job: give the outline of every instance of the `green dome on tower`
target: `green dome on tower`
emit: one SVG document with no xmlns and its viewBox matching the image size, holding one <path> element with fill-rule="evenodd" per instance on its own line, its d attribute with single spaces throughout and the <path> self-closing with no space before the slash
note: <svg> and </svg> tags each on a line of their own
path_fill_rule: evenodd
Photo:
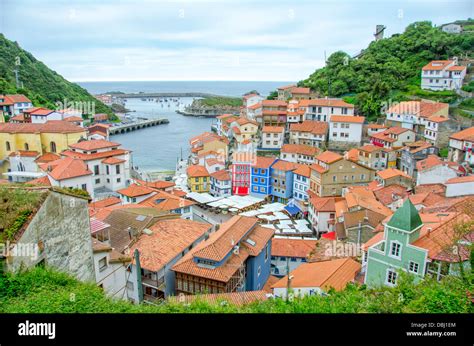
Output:
<svg viewBox="0 0 474 346">
<path fill-rule="evenodd" d="M 408 197 L 407 199 L 403 204 L 393 215 L 387 224 L 388 226 L 392 227 L 406 231 L 412 231 L 416 229 L 422 225 L 422 221 L 418 212 L 415 207 L 412 203 Z"/>
</svg>

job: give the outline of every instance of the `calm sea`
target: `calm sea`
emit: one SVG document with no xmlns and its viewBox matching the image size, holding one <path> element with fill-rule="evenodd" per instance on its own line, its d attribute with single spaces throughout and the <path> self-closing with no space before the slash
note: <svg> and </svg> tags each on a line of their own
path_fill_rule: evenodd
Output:
<svg viewBox="0 0 474 346">
<path fill-rule="evenodd" d="M 189 146 L 188 142 L 190 138 L 205 131 L 210 131 L 210 126 L 216 120 L 209 118 L 199 118 L 183 116 L 174 112 L 179 108 L 183 108 L 192 102 L 193 98 L 181 98 L 175 102 L 142 101 L 141 99 L 129 99 L 126 103 L 127 108 L 134 111 L 132 116 L 143 116 L 149 118 L 167 117 L 171 123 L 137 131 L 111 136 L 112 140 L 121 143 L 124 148 L 132 150 L 133 164 L 144 171 L 155 171 L 174 170 L 176 163 L 182 152 L 185 158 L 189 153 Z M 278 87 L 292 83 L 287 81 L 277 82 L 263 82 L 235 81 L 229 82 L 215 81 L 211 82 L 203 81 L 178 82 L 174 81 L 164 82 L 83 82 L 77 83 L 93 94 L 117 91 L 128 93 L 149 92 L 203 92 L 221 95 L 241 97 L 245 92 L 256 90 L 263 95 L 267 95 Z"/>
</svg>

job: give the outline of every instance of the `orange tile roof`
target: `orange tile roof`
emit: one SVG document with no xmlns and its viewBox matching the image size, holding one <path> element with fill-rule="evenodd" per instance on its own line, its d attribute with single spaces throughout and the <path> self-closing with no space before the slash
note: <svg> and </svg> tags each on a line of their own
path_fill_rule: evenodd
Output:
<svg viewBox="0 0 474 346">
<path fill-rule="evenodd" d="M 91 175 L 93 174 L 88 168 L 86 164 L 82 160 L 68 157 L 60 159 L 47 163 L 41 164 L 40 167 L 44 170 L 55 180 L 59 181 L 87 175 Z"/>
<path fill-rule="evenodd" d="M 131 253 L 138 248 L 140 255 L 140 263 L 143 268 L 153 272 L 157 272 L 188 248 L 199 239 L 203 237 L 206 233 L 211 231 L 212 227 L 210 224 L 177 218 L 168 220 L 161 220 L 157 222 L 149 228 L 153 234 L 142 234 L 138 240 L 131 248 Z"/>
<path fill-rule="evenodd" d="M 466 129 L 455 133 L 450 136 L 451 139 L 460 140 L 469 140 L 474 141 L 474 127 L 471 127 Z"/>
<path fill-rule="evenodd" d="M 70 144 L 69 146 L 70 148 L 82 150 L 87 151 L 109 148 L 114 147 L 118 147 L 121 145 L 120 143 L 107 141 L 107 140 L 100 139 L 98 140 L 92 140 L 82 141 L 74 144 Z"/>
<path fill-rule="evenodd" d="M 118 192 L 116 193 L 129 197 L 135 197 L 144 196 L 152 193 L 155 191 L 147 187 L 135 184 L 132 184 L 127 187 L 116 191 Z"/>
<path fill-rule="evenodd" d="M 223 114 L 216 117 L 218 119 L 225 119 L 231 117 L 236 117 L 232 114 Z"/>
<path fill-rule="evenodd" d="M 26 110 L 24 110 L 24 113 L 33 115 L 38 116 L 46 116 L 54 112 L 55 111 L 46 108 L 40 107 L 33 107 Z"/>
<path fill-rule="evenodd" d="M 191 206 L 195 204 L 195 202 L 189 200 L 168 192 L 160 190 L 156 191 L 155 190 L 155 194 L 140 202 L 139 204 L 144 206 L 153 208 L 162 211 L 173 211 L 182 208 Z"/>
<path fill-rule="evenodd" d="M 8 155 L 11 157 L 17 156 L 24 157 L 36 157 L 40 154 L 36 151 L 22 150 L 17 150 L 19 151 L 12 152 Z"/>
<path fill-rule="evenodd" d="M 433 60 L 423 67 L 422 70 L 442 70 L 446 68 L 449 64 L 453 63 L 453 61 L 449 60 Z"/>
<path fill-rule="evenodd" d="M 295 170 L 292 172 L 295 174 L 309 178 L 311 175 L 311 170 L 310 166 L 306 165 L 299 165 L 299 167 Z"/>
<path fill-rule="evenodd" d="M 222 181 L 226 181 L 231 180 L 231 178 L 229 172 L 225 170 L 219 170 L 215 172 L 210 174 L 211 177 L 217 180 Z"/>
<path fill-rule="evenodd" d="M 294 87 L 289 91 L 293 94 L 310 94 L 310 88 L 302 87 Z"/>
<path fill-rule="evenodd" d="M 283 160 L 278 160 L 277 162 L 273 164 L 272 168 L 276 170 L 287 171 L 291 171 L 296 170 L 299 166 L 298 164 L 291 162 L 290 162 Z"/>
<path fill-rule="evenodd" d="M 47 175 L 45 175 L 45 176 L 28 181 L 27 184 L 33 185 L 44 186 L 51 186 L 51 183 Z"/>
<path fill-rule="evenodd" d="M 293 277 L 291 281 L 291 287 L 297 288 L 304 287 L 319 287 L 326 290 L 332 287 L 336 290 L 341 290 L 345 288 L 347 284 L 355 280 L 356 275 L 361 270 L 361 264 L 350 258 L 342 258 L 328 261 L 308 263 L 304 263 L 290 273 Z M 273 288 L 283 288 L 287 287 L 288 281 L 288 276 L 286 276 L 271 287 Z"/>
<path fill-rule="evenodd" d="M 354 162 L 358 162 L 359 156 L 359 151 L 357 148 L 353 148 L 351 149 L 345 153 L 345 157 L 346 159 Z"/>
<path fill-rule="evenodd" d="M 321 174 L 326 172 L 329 171 L 318 164 L 312 164 L 311 166 L 310 164 L 310 168 Z"/>
<path fill-rule="evenodd" d="M 71 117 L 67 117 L 63 120 L 65 121 L 70 122 L 82 122 L 83 120 L 83 118 L 76 116 L 69 116 Z"/>
<path fill-rule="evenodd" d="M 396 185 L 390 185 L 374 191 L 375 196 L 383 205 L 387 206 L 389 205 L 398 199 L 405 199 L 408 195 L 407 189 L 405 187 L 398 185 L 394 184 Z"/>
<path fill-rule="evenodd" d="M 110 157 L 101 161 L 102 163 L 112 165 L 118 164 L 126 162 L 126 160 L 115 158 L 117 157 Z"/>
<path fill-rule="evenodd" d="M 284 144 L 281 149 L 281 153 L 292 153 L 310 156 L 315 156 L 317 155 L 322 151 L 318 148 L 307 145 L 293 144 Z"/>
<path fill-rule="evenodd" d="M 235 216 L 222 224 L 220 229 L 211 234 L 208 240 L 202 242 L 187 254 L 171 269 L 178 272 L 223 282 L 228 282 L 234 274 L 249 256 L 256 256 L 273 236 L 273 230 L 261 227 L 257 225 L 257 219 L 241 216 Z M 203 258 L 216 261 L 221 261 L 233 248 L 237 242 L 242 239 L 238 253 L 233 252 L 223 265 L 213 268 L 209 268 L 200 266 L 194 261 L 194 257 Z M 250 239 L 254 241 L 254 246 L 247 242 L 246 239 Z"/>
<path fill-rule="evenodd" d="M 328 129 L 328 123 L 326 122 L 316 121 L 306 120 L 301 123 L 297 123 L 293 124 L 290 125 L 290 132 L 307 132 L 318 135 L 324 135 L 327 133 Z"/>
<path fill-rule="evenodd" d="M 102 152 L 95 153 L 93 154 L 89 154 L 77 152 L 70 150 L 66 150 L 62 152 L 61 153 L 62 156 L 72 157 L 81 159 L 82 160 L 87 161 L 107 158 L 108 157 L 123 155 L 129 153 L 129 151 L 128 150 L 120 149 L 116 149 L 114 150 L 110 150 Z"/>
<path fill-rule="evenodd" d="M 386 126 L 381 124 L 372 123 L 367 125 L 367 127 L 370 129 L 384 129 L 388 127 Z"/>
<path fill-rule="evenodd" d="M 271 166 L 276 159 L 277 158 L 272 157 L 268 157 L 258 156 L 257 155 L 255 165 L 251 166 L 255 168 L 267 169 Z"/>
<path fill-rule="evenodd" d="M 433 122 L 438 123 L 445 122 L 449 120 L 447 117 L 443 116 L 432 116 L 427 119 L 427 120 Z"/>
<path fill-rule="evenodd" d="M 209 176 L 209 172 L 208 171 L 204 166 L 198 165 L 189 165 L 187 169 L 187 173 L 188 177 L 207 177 Z"/>
<path fill-rule="evenodd" d="M 316 157 L 316 159 L 322 162 L 329 164 L 337 161 L 344 158 L 340 155 L 334 152 L 328 151 L 326 151 Z"/>
<path fill-rule="evenodd" d="M 450 166 L 457 169 L 458 167 L 457 163 L 452 162 L 448 162 L 444 161 L 439 157 L 435 155 L 429 155 L 426 159 L 418 161 L 416 164 L 416 167 L 419 172 L 421 172 L 443 164 Z"/>
<path fill-rule="evenodd" d="M 336 199 L 333 197 L 324 197 L 312 196 L 310 199 L 310 203 L 313 208 L 318 212 L 335 212 Z"/>
<path fill-rule="evenodd" d="M 285 128 L 280 126 L 264 126 L 262 130 L 263 133 L 283 133 L 285 130 Z"/>
<path fill-rule="evenodd" d="M 352 123 L 356 123 L 363 124 L 365 121 L 365 117 L 359 116 L 351 116 L 335 115 L 331 115 L 330 118 L 330 122 L 335 122 Z"/>
<path fill-rule="evenodd" d="M 262 104 L 263 107 L 287 107 L 287 103 L 286 101 L 278 100 L 262 100 L 261 104 Z"/>
<path fill-rule="evenodd" d="M 307 106 L 305 107 L 312 106 L 335 107 L 355 108 L 354 107 L 354 105 L 346 102 L 341 99 L 331 99 L 319 98 L 321 99 L 301 100 L 300 101 L 300 106 Z"/>
<path fill-rule="evenodd" d="M 382 170 L 377 172 L 377 175 L 384 180 L 390 179 L 398 176 L 403 177 L 408 179 L 412 179 L 412 177 L 406 173 L 402 171 L 395 168 L 388 168 L 384 170 Z"/>
<path fill-rule="evenodd" d="M 17 115 L 16 115 L 10 118 L 10 121 L 14 122 L 18 121 L 19 122 L 24 122 L 25 120 L 24 114 L 22 113 Z"/>
<path fill-rule="evenodd" d="M 360 151 L 368 152 L 369 153 L 378 151 L 382 150 L 382 147 L 376 146 L 371 144 L 367 144 L 367 145 L 362 146 L 357 149 Z"/>
<path fill-rule="evenodd" d="M 236 121 L 239 125 L 243 125 L 248 124 L 258 125 L 259 124 L 255 121 L 244 117 L 241 117 L 236 120 Z"/>
<path fill-rule="evenodd" d="M 438 102 L 418 101 L 401 101 L 403 102 L 397 103 L 389 108 L 385 113 L 406 114 L 411 114 L 418 115 L 424 118 L 428 118 L 434 115 L 444 109 L 449 109 L 449 104 L 445 103 Z"/>
<path fill-rule="evenodd" d="M 474 175 L 469 175 L 471 176 L 466 176 L 453 178 L 449 179 L 445 184 L 452 184 L 463 183 L 474 182 Z"/>
<path fill-rule="evenodd" d="M 81 127 L 68 122 L 57 120 L 50 120 L 43 124 L 37 123 L 0 123 L 0 133 L 76 133 L 85 132 L 85 129 Z"/>
<path fill-rule="evenodd" d="M 93 202 L 92 201 L 89 205 L 90 208 L 98 209 L 107 207 L 115 205 L 121 204 L 121 199 L 117 197 L 113 196 L 104 199 Z"/>
<path fill-rule="evenodd" d="M 0 95 L 0 99 L 3 98 L 4 98 L 5 102 L 1 103 L 0 104 L 9 105 L 9 104 L 20 103 L 31 103 L 31 100 L 26 97 L 25 95 L 21 94 L 9 94 L 5 95 Z"/>
<path fill-rule="evenodd" d="M 317 240 L 290 239 L 286 238 L 272 238 L 272 244 L 271 255 L 281 257 L 292 257 L 305 258 L 314 250 L 316 246 Z"/>
</svg>

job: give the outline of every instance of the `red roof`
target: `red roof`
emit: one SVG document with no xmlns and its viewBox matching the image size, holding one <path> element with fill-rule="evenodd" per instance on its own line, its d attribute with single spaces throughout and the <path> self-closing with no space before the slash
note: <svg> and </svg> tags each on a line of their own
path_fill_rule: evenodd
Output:
<svg viewBox="0 0 474 346">
<path fill-rule="evenodd" d="M 219 170 L 215 172 L 210 174 L 211 177 L 217 180 L 222 181 L 226 181 L 231 180 L 231 178 L 229 172 L 225 170 Z"/>
<path fill-rule="evenodd" d="M 257 156 L 256 159 L 256 163 L 252 167 L 258 168 L 265 169 L 269 168 L 271 166 L 275 160 L 275 158 L 273 157 L 267 157 Z"/>
<path fill-rule="evenodd" d="M 447 183 L 444 184 L 449 184 L 464 183 L 473 182 L 474 184 L 474 175 L 470 175 L 472 176 L 468 176 L 458 177 L 452 178 L 445 182 Z"/>
<path fill-rule="evenodd" d="M 335 115 L 331 115 L 330 118 L 330 122 L 334 122 L 351 123 L 356 123 L 363 124 L 365 120 L 365 117 L 359 116 L 351 116 Z"/>
<path fill-rule="evenodd" d="M 326 151 L 316 157 L 317 160 L 329 164 L 337 161 L 343 158 L 344 157 L 336 153 L 330 151 Z"/>
<path fill-rule="evenodd" d="M 15 103 L 31 103 L 31 99 L 30 101 L 25 95 L 19 94 L 11 94 L 7 95 L 0 95 L 0 99 L 4 98 L 4 102 L 0 102 L 0 105 L 11 105 Z"/>
<path fill-rule="evenodd" d="M 290 239 L 286 238 L 273 238 L 272 241 L 271 255 L 281 257 L 290 257 L 305 258 L 316 248 L 317 240 Z"/>
<path fill-rule="evenodd" d="M 291 162 L 290 162 L 283 160 L 279 160 L 274 164 L 273 164 L 272 168 L 276 170 L 287 171 L 291 171 L 296 170 L 299 166 L 298 164 Z"/>
<path fill-rule="evenodd" d="M 91 175 L 93 174 L 88 168 L 86 164 L 82 160 L 69 157 L 58 159 L 58 160 L 47 163 L 42 164 L 41 167 L 43 170 L 47 171 L 49 175 L 55 180 L 59 181 L 87 175 Z"/>
<path fill-rule="evenodd" d="M 301 123 L 297 123 L 293 124 L 290 125 L 290 131 L 293 132 L 309 132 L 313 134 L 320 135 L 324 135 L 327 133 L 328 129 L 328 123 L 326 122 L 316 121 L 306 120 Z"/>
<path fill-rule="evenodd" d="M 118 164 L 126 162 L 126 160 L 115 158 L 117 157 L 110 157 L 101 161 L 102 163 L 112 165 Z"/>
<path fill-rule="evenodd" d="M 19 150 L 15 152 L 11 152 L 9 156 L 12 157 L 18 156 L 23 157 L 36 157 L 40 154 L 36 151 L 29 151 L 23 150 Z"/>
<path fill-rule="evenodd" d="M 120 143 L 107 141 L 107 140 L 100 139 L 98 140 L 92 140 L 82 141 L 74 144 L 70 144 L 69 146 L 70 148 L 82 150 L 87 151 L 114 147 L 118 147 L 121 145 Z"/>
<path fill-rule="evenodd" d="M 50 120 L 43 124 L 35 123 L 0 123 L 0 133 L 76 133 L 85 132 L 85 129 L 71 123 L 65 121 L 55 120 Z"/>
<path fill-rule="evenodd" d="M 120 194 L 129 197 L 137 197 L 144 196 L 150 194 L 154 192 L 152 189 L 145 186 L 143 186 L 135 184 L 132 184 L 126 188 L 121 189 L 117 191 Z"/>
<path fill-rule="evenodd" d="M 192 165 L 187 167 L 187 173 L 188 177 L 205 177 L 209 176 L 209 173 L 205 166 L 197 165 Z"/>
<path fill-rule="evenodd" d="M 264 126 L 262 130 L 263 133 L 283 133 L 285 129 L 284 127 L 278 126 Z"/>
</svg>

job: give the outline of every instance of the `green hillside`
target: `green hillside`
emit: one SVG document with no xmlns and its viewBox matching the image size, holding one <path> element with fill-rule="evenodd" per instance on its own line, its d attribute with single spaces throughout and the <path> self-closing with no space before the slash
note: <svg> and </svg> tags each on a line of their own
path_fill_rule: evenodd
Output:
<svg viewBox="0 0 474 346">
<path fill-rule="evenodd" d="M 70 82 L 38 60 L 30 53 L 24 50 L 16 43 L 5 38 L 3 34 L 0 34 L 0 94 L 24 94 L 30 98 L 35 106 L 43 106 L 54 110 L 56 102 L 65 100 L 73 102 L 86 101 L 95 103 L 95 113 L 106 113 L 113 117 L 113 113 L 111 109 L 101 102 L 97 100 L 84 89 L 78 85 Z M 15 78 L 14 69 L 19 58 L 20 64 L 19 69 L 20 79 L 23 84 L 23 88 L 17 88 Z"/>
<path fill-rule="evenodd" d="M 299 82 L 300 86 L 310 87 L 323 95 L 338 97 L 348 96 L 347 101 L 357 104 L 364 115 L 375 117 L 379 114 L 381 102 L 390 98 L 396 102 L 411 97 L 428 98 L 448 102 L 454 101 L 457 97 L 455 93 L 450 91 L 438 92 L 425 91 L 420 89 L 420 69 L 431 60 L 446 59 L 454 56 L 463 57 L 473 57 L 474 33 L 465 33 L 458 35 L 446 33 L 435 27 L 429 22 L 416 22 L 408 26 L 402 34 L 396 34 L 389 38 L 371 42 L 359 58 L 353 58 L 343 51 L 334 52 L 327 60 L 327 66 L 317 70 L 306 79 Z"/>
<path fill-rule="evenodd" d="M 272 299 L 239 307 L 229 304 L 211 304 L 198 300 L 188 305 L 182 305 L 178 303 L 170 303 L 159 305 L 136 305 L 123 301 L 113 301 L 105 297 L 102 290 L 94 285 L 81 283 L 66 275 L 41 268 L 36 269 L 16 275 L 8 274 L 3 277 L 0 271 L 0 313 L 166 313 L 474 313 L 473 305 L 470 299 L 472 292 L 472 273 L 467 275 L 465 280 L 453 277 L 447 277 L 440 282 L 429 278 L 415 286 L 410 277 L 402 275 L 398 285 L 393 288 L 383 287 L 375 289 L 368 289 L 363 285 L 350 285 L 341 292 L 330 291 L 328 297 L 312 296 L 287 301 L 279 299 Z"/>
</svg>

